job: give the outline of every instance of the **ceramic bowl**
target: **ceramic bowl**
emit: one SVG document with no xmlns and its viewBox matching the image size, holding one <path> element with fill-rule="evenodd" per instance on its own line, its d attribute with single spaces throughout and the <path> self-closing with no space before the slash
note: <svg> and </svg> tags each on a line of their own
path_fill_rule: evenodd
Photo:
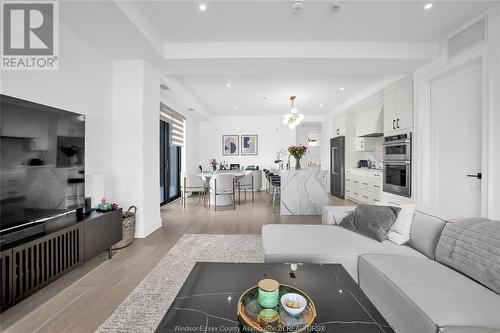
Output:
<svg viewBox="0 0 500 333">
<path fill-rule="evenodd" d="M 293 316 L 297 316 L 303 312 L 307 305 L 307 300 L 302 296 L 298 294 L 294 293 L 287 293 L 281 297 L 281 304 L 287 313 Z M 291 308 L 286 305 L 287 301 L 291 301 L 299 305 L 299 307 L 297 308 Z"/>
</svg>

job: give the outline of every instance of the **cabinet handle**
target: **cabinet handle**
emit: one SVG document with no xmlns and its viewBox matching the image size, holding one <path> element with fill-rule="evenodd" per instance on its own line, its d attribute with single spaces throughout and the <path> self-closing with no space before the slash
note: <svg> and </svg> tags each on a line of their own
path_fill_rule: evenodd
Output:
<svg viewBox="0 0 500 333">
<path fill-rule="evenodd" d="M 397 119 L 397 126 L 398 130 L 400 128 L 399 121 L 400 123 L 400 119 Z"/>
<path fill-rule="evenodd" d="M 393 129 L 396 129 L 395 125 L 396 121 L 397 120 L 393 120 Z"/>
</svg>

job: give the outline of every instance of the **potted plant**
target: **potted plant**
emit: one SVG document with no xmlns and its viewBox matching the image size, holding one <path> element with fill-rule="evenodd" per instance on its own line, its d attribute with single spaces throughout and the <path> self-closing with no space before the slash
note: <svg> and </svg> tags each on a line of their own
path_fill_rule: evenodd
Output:
<svg viewBox="0 0 500 333">
<path fill-rule="evenodd" d="M 118 204 L 108 202 L 106 198 L 102 198 L 100 203 L 96 206 L 96 210 L 99 212 L 107 212 L 115 210 L 118 208 Z"/>
<path fill-rule="evenodd" d="M 303 145 L 299 145 L 297 146 L 291 146 L 288 148 L 288 152 L 294 157 L 296 161 L 296 165 L 295 169 L 297 170 L 301 169 L 300 160 L 305 154 L 307 150 L 307 147 Z"/>
</svg>

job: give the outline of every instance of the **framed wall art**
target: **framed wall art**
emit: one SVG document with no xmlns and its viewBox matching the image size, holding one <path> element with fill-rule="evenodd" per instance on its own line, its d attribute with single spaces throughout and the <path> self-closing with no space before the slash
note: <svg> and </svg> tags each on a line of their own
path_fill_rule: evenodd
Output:
<svg viewBox="0 0 500 333">
<path fill-rule="evenodd" d="M 223 148 L 222 153 L 223 156 L 235 156 L 239 155 L 239 135 L 223 135 L 222 138 L 222 144 Z"/>
<path fill-rule="evenodd" d="M 241 143 L 241 155 L 258 155 L 258 136 L 256 135 L 242 135 L 241 138 L 242 142 Z"/>
</svg>

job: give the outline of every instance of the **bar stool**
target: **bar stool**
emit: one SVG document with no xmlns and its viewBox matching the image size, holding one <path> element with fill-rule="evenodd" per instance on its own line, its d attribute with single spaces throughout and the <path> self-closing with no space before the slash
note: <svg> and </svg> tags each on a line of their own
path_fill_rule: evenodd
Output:
<svg viewBox="0 0 500 333">
<path fill-rule="evenodd" d="M 276 200 L 277 196 L 280 199 L 281 197 L 281 177 L 278 175 L 273 175 L 271 178 L 271 184 L 273 189 L 272 194 L 272 205 L 273 213 L 277 212 L 276 211 Z M 279 200 L 279 205 L 281 201 L 281 200 Z"/>
<path fill-rule="evenodd" d="M 267 203 L 269 206 L 272 200 L 273 187 L 272 184 L 272 178 L 274 174 L 272 172 L 268 172 L 266 176 L 267 182 L 266 194 L 267 196 Z"/>
</svg>

